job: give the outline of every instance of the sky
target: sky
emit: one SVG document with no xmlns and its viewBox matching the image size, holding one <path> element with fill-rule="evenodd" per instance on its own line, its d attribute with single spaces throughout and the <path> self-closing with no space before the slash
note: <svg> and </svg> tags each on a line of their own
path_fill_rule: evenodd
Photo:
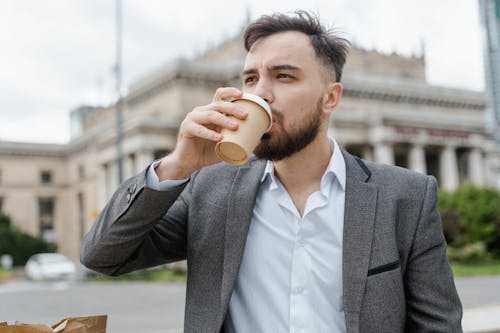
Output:
<svg viewBox="0 0 500 333">
<path fill-rule="evenodd" d="M 132 83 L 178 57 L 191 58 L 235 35 L 241 30 L 249 14 L 252 19 L 275 12 L 290 12 L 297 9 L 304 9 L 318 13 L 322 22 L 343 32 L 355 45 L 388 53 L 395 52 L 404 55 L 425 54 L 427 81 L 433 85 L 482 91 L 484 87 L 482 32 L 479 21 L 478 0 L 274 0 L 123 0 L 123 92 Z M 115 0 L 2 0 L 0 15 L 0 140 L 51 143 L 67 143 L 70 137 L 69 112 L 77 106 L 107 104 L 113 101 L 115 83 L 113 73 L 115 61 Z"/>
</svg>

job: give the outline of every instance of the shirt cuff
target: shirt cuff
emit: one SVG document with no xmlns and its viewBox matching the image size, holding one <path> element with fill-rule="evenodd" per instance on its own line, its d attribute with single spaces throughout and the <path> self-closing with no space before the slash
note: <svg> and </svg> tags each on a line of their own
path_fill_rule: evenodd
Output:
<svg viewBox="0 0 500 333">
<path fill-rule="evenodd" d="M 188 182 L 190 178 L 188 178 L 177 180 L 165 180 L 160 182 L 157 174 L 156 173 L 155 169 L 161 161 L 159 159 L 151 164 L 147 171 L 146 176 L 146 183 L 147 187 L 159 191 L 166 191 L 173 190 L 184 184 Z"/>
</svg>

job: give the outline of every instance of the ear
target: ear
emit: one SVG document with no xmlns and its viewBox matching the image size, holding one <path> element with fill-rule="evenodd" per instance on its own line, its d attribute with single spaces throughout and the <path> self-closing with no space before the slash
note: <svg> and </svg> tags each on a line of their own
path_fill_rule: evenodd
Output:
<svg viewBox="0 0 500 333">
<path fill-rule="evenodd" d="M 337 82 L 329 82 L 326 86 L 323 104 L 323 108 L 324 112 L 330 113 L 336 108 L 340 101 L 343 89 L 341 83 Z"/>
</svg>

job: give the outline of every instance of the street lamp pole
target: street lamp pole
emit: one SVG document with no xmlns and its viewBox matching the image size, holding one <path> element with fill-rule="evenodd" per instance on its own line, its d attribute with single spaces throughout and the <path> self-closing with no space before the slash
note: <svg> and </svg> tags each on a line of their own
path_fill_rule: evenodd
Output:
<svg viewBox="0 0 500 333">
<path fill-rule="evenodd" d="M 121 184 L 123 180 L 123 130 L 123 117 L 121 88 L 122 86 L 122 0 L 116 0 L 115 6 L 116 12 L 116 62 L 115 66 L 116 100 L 116 149 L 117 156 L 116 160 L 118 171 L 118 184 Z"/>
</svg>

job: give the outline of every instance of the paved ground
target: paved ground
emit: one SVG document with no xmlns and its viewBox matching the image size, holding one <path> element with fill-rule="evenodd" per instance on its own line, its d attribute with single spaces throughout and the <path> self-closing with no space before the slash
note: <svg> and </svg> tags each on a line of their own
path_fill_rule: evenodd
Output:
<svg viewBox="0 0 500 333">
<path fill-rule="evenodd" d="M 54 323 L 65 317 L 98 314 L 108 314 L 108 333 L 167 333 L 182 332 L 185 287 L 184 283 L 107 282 L 65 283 L 34 283 L 19 280 L 0 284 L 0 321 L 14 321 Z M 465 332 L 500 332 L 500 276 L 493 277 L 467 278 L 457 278 L 456 284 L 465 309 L 463 324 Z"/>
<path fill-rule="evenodd" d="M 456 278 L 456 284 L 464 309 L 463 327 L 465 332 L 500 332 L 500 276 L 493 276 L 489 277 Z"/>
<path fill-rule="evenodd" d="M 40 323 L 54 324 L 65 317 L 104 314 L 108 314 L 108 333 L 159 333 L 182 332 L 185 287 L 184 283 L 155 283 L 133 282 L 67 283 L 63 282 L 53 283 L 39 283 L 20 281 L 0 284 L 0 321 L 6 321 L 11 323 L 17 320 L 30 323 Z"/>
</svg>

